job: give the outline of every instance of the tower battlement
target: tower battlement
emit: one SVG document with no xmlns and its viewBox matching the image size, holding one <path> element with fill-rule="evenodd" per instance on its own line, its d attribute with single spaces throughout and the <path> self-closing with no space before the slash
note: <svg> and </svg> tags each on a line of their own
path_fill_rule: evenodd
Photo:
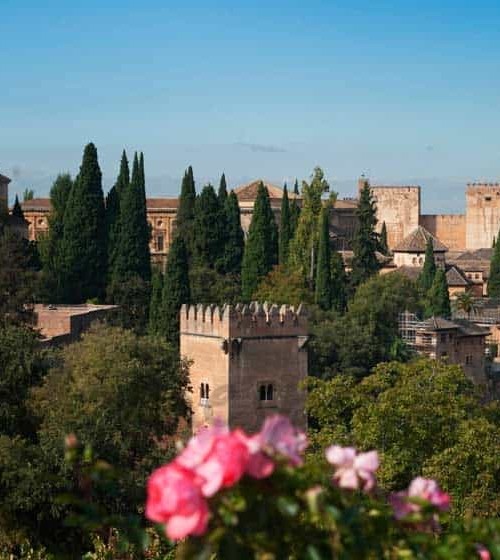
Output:
<svg viewBox="0 0 500 560">
<path fill-rule="evenodd" d="M 242 304 L 218 306 L 214 304 L 183 305 L 180 314 L 180 327 L 181 333 L 198 334 L 209 336 L 228 338 L 243 338 L 283 336 L 303 336 L 307 334 L 308 316 L 305 306 L 301 304 L 296 309 L 292 306 L 286 305 L 279 306 L 275 304 L 253 302 L 249 304 Z"/>
<path fill-rule="evenodd" d="M 500 182 L 472 182 L 467 183 L 467 189 L 488 188 L 500 188 Z"/>
</svg>

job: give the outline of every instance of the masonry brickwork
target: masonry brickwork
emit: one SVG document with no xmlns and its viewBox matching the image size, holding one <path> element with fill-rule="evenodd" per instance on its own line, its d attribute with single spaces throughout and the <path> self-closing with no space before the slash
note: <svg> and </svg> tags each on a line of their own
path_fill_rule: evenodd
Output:
<svg viewBox="0 0 500 560">
<path fill-rule="evenodd" d="M 491 247 L 494 237 L 498 236 L 500 221 L 500 183 L 471 183 L 467 185 L 466 196 L 466 248 L 471 250 Z"/>
<path fill-rule="evenodd" d="M 466 219 L 464 214 L 454 214 L 446 215 L 440 214 L 438 215 L 421 215 L 418 223 L 422 226 L 451 250 L 464 250 L 466 247 Z"/>
<path fill-rule="evenodd" d="M 180 313 L 180 354 L 190 361 L 190 379 L 193 391 L 189 396 L 193 412 L 193 431 L 217 417 L 234 427 L 239 426 L 251 433 L 257 431 L 267 415 L 275 413 L 287 414 L 295 425 L 305 427 L 305 390 L 299 386 L 308 374 L 307 351 L 308 328 L 307 313 L 304 307 L 279 306 L 254 302 L 249 305 L 226 305 L 222 307 L 211 305 L 183 306 Z"/>
</svg>

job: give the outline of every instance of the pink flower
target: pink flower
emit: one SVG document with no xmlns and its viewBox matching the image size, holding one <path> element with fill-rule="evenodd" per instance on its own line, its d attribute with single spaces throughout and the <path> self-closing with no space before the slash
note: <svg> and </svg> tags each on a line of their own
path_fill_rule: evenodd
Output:
<svg viewBox="0 0 500 560">
<path fill-rule="evenodd" d="M 477 552 L 480 559 L 481 560 L 491 560 L 491 555 L 487 548 L 485 547 L 481 544 L 477 544 L 475 547 Z"/>
<path fill-rule="evenodd" d="M 199 482 L 194 474 L 180 467 L 175 462 L 159 468 L 153 472 L 148 481 L 147 488 L 146 517 L 154 522 L 165 524 L 166 534 L 171 540 L 179 540 L 189 535 L 200 536 L 206 532 L 209 516 L 209 512 L 207 504 L 200 491 Z"/>
<path fill-rule="evenodd" d="M 345 488 L 355 490 L 361 487 L 365 491 L 370 491 L 375 485 L 376 480 L 374 472 L 379 468 L 379 460 L 377 451 L 372 451 L 358 454 L 355 448 L 333 445 L 326 449 L 326 455 L 327 461 L 336 467 L 333 479 L 336 484 L 341 488 Z"/>
<path fill-rule="evenodd" d="M 411 499 L 423 500 L 441 511 L 447 511 L 450 506 L 450 496 L 439 488 L 437 482 L 431 479 L 426 479 L 421 477 L 417 477 L 411 482 L 407 491 L 393 494 L 390 498 L 390 502 L 393 508 L 396 519 L 402 519 L 413 513 L 419 513 L 422 509 L 422 505 Z"/>
<path fill-rule="evenodd" d="M 266 453 L 262 451 L 262 443 L 260 434 L 250 437 L 246 437 L 245 441 L 249 452 L 249 458 L 246 467 L 246 473 L 252 477 L 258 479 L 268 478 L 274 471 L 275 465 L 271 458 Z"/>
<path fill-rule="evenodd" d="M 282 415 L 277 414 L 272 416 L 267 417 L 260 432 L 257 436 L 260 440 L 261 448 L 270 455 L 278 454 L 288 459 L 292 465 L 297 466 L 303 463 L 302 455 L 307 445 L 307 439 L 305 433 L 294 427 L 288 418 Z"/>
<path fill-rule="evenodd" d="M 187 446 L 177 458 L 176 462 L 184 468 L 191 470 L 202 479 L 201 486 L 202 494 L 207 497 L 213 496 L 220 488 L 232 486 L 243 476 L 248 461 L 249 453 L 243 432 L 236 430 L 230 433 L 228 429 L 219 424 L 202 430 L 190 440 Z"/>
</svg>

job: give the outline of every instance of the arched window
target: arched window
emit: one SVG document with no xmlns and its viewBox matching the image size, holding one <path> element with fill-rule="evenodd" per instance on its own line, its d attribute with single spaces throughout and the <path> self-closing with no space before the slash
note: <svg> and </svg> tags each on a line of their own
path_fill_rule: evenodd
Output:
<svg viewBox="0 0 500 560">
<path fill-rule="evenodd" d="M 200 386 L 200 405 L 204 406 L 208 406 L 209 402 L 209 394 L 210 390 L 209 385 L 208 383 L 201 383 Z"/>
<path fill-rule="evenodd" d="M 274 385 L 272 384 L 263 384 L 259 386 L 259 400 L 262 401 L 273 401 L 274 399 Z"/>
</svg>

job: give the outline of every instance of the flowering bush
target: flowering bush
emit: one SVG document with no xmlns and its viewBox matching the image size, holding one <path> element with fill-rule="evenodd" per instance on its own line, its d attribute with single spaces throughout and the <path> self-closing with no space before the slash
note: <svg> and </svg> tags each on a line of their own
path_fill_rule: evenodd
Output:
<svg viewBox="0 0 500 560">
<path fill-rule="evenodd" d="M 449 527 L 446 514 L 451 499 L 434 480 L 416 478 L 406 490 L 387 496 L 377 486 L 375 479 L 380 460 L 376 451 L 359 453 L 353 448 L 333 445 L 326 450 L 324 467 L 319 468 L 304 464 L 303 455 L 307 442 L 305 434 L 292 426 L 286 417 L 277 415 L 267 418 L 260 432 L 251 436 L 238 429 L 231 431 L 220 423 L 203 429 L 191 439 L 175 460 L 153 472 L 147 486 L 146 517 L 161 526 L 168 538 L 178 542 L 177 558 L 246 558 L 271 559 L 290 558 L 318 560 L 336 558 L 398 558 L 489 559 L 500 558 L 500 527 L 498 522 L 469 521 L 460 527 Z"/>
</svg>

